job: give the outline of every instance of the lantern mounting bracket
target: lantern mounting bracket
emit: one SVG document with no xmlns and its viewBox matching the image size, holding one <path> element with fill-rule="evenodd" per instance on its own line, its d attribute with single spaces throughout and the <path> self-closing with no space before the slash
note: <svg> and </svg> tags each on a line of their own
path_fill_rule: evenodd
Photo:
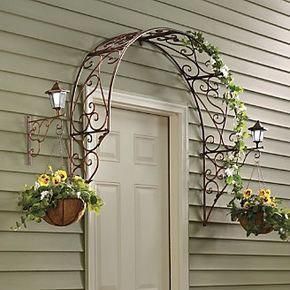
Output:
<svg viewBox="0 0 290 290">
<path fill-rule="evenodd" d="M 53 87 L 45 92 L 49 97 L 52 109 L 55 109 L 56 115 L 51 117 L 41 118 L 36 119 L 29 115 L 25 117 L 26 127 L 27 149 L 27 161 L 28 165 L 32 165 L 32 158 L 38 156 L 40 152 L 41 143 L 43 143 L 47 137 L 50 127 L 53 122 L 56 122 L 56 135 L 61 138 L 63 133 L 63 121 L 65 117 L 64 111 L 66 103 L 66 97 L 69 92 L 70 91 L 60 88 L 58 81 L 55 81 Z"/>
<path fill-rule="evenodd" d="M 65 119 L 65 115 L 58 110 L 56 116 L 35 119 L 33 116 L 29 115 L 25 116 L 26 126 L 27 150 L 27 164 L 32 166 L 32 158 L 38 156 L 40 152 L 41 145 L 47 138 L 50 126 L 55 122 L 56 123 L 56 127 L 55 131 L 57 136 L 61 136 L 63 133 L 63 122 Z"/>
</svg>

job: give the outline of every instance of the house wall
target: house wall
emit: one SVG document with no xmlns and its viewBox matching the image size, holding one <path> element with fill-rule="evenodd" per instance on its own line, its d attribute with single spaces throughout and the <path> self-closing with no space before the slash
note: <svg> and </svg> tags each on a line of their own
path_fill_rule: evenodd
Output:
<svg viewBox="0 0 290 290">
<path fill-rule="evenodd" d="M 26 166 L 25 115 L 47 116 L 51 114 L 44 91 L 51 87 L 53 80 L 58 79 L 68 87 L 72 84 L 76 71 L 84 54 L 100 41 L 118 34 L 138 29 L 166 26 L 183 30 L 189 29 L 202 31 L 208 41 L 219 47 L 228 66 L 232 68 L 236 81 L 246 89 L 242 99 L 246 102 L 251 121 L 259 118 L 269 130 L 264 141 L 265 148 L 261 164 L 267 184 L 289 207 L 290 201 L 289 189 L 290 181 L 290 135 L 289 68 L 289 31 L 289 19 L 285 16 L 290 4 L 286 0 L 242 0 L 238 1 L 222 0 L 160 0 L 136 1 L 132 0 L 84 1 L 72 0 L 68 1 L 54 0 L 31 1 L 27 0 L 0 0 L 0 250 L 0 290 L 67 289 L 84 289 L 84 228 L 81 223 L 64 228 L 52 227 L 44 223 L 29 225 L 29 229 L 14 233 L 8 229 L 19 215 L 17 204 L 17 193 L 24 185 L 33 182 L 35 175 L 43 171 L 49 163 L 57 164 L 56 156 L 50 157 L 54 145 L 53 132 L 42 148 L 41 156 L 34 160 L 32 166 Z M 199 156 L 200 142 L 198 122 L 195 111 L 191 109 L 189 125 L 189 271 L 190 289 L 195 290 L 264 290 L 273 289 L 285 290 L 290 288 L 290 245 L 280 241 L 275 234 L 246 238 L 245 233 L 238 224 L 230 222 L 225 206 L 230 197 L 226 196 L 221 199 L 211 218 L 211 222 L 205 229 L 201 223 L 201 169 Z M 152 50 L 135 46 L 129 50 L 121 67 L 115 88 L 133 93 L 148 95 L 160 100 L 187 104 L 186 89 L 169 63 Z M 247 181 L 249 177 L 253 163 L 250 157 L 242 173 Z"/>
</svg>

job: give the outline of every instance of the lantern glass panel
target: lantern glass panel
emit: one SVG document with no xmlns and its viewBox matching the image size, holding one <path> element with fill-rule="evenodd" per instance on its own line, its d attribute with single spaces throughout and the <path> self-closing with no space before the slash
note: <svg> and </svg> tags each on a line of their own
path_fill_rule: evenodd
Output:
<svg viewBox="0 0 290 290">
<path fill-rule="evenodd" d="M 63 109 L 65 108 L 66 98 L 66 92 L 64 91 L 59 91 L 61 92 L 57 92 L 49 93 L 50 102 L 53 109 Z"/>
<path fill-rule="evenodd" d="M 255 130 L 252 132 L 253 142 L 262 142 L 263 140 L 264 135 L 264 131 L 262 130 Z"/>
</svg>

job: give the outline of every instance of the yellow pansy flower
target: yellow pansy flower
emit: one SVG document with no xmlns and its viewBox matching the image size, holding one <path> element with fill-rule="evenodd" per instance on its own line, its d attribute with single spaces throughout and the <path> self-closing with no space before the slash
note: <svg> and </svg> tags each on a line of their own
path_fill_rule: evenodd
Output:
<svg viewBox="0 0 290 290">
<path fill-rule="evenodd" d="M 248 208 L 250 207 L 250 203 L 248 201 L 244 203 L 243 207 L 247 209 Z"/>
<path fill-rule="evenodd" d="M 270 196 L 271 194 L 271 190 L 270 189 L 266 189 L 266 195 Z"/>
<path fill-rule="evenodd" d="M 272 199 L 268 196 L 266 196 L 263 198 L 263 202 L 267 204 L 271 204 L 272 203 Z"/>
<path fill-rule="evenodd" d="M 52 184 L 55 186 L 59 185 L 61 182 L 61 177 L 58 175 L 56 175 L 52 177 Z"/>
<path fill-rule="evenodd" d="M 267 194 L 266 189 L 260 189 L 259 191 L 259 195 L 260 197 L 264 197 L 268 195 Z"/>
<path fill-rule="evenodd" d="M 46 174 L 41 174 L 38 178 L 38 182 L 40 185 L 41 186 L 47 186 L 49 185 L 50 177 Z"/>
<path fill-rule="evenodd" d="M 243 194 L 243 197 L 246 199 L 250 198 L 252 195 L 252 190 L 250 189 L 246 189 Z"/>
<path fill-rule="evenodd" d="M 64 182 L 67 178 L 67 172 L 64 170 L 58 170 L 55 172 L 55 176 L 60 176 L 62 182 Z"/>
</svg>

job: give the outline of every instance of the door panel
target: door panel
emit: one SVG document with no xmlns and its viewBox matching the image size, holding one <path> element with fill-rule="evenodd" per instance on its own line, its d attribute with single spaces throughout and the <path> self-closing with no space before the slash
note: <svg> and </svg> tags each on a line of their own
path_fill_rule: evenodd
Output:
<svg viewBox="0 0 290 290">
<path fill-rule="evenodd" d="M 169 235 L 168 176 L 168 119 L 165 117 L 137 112 L 118 109 L 112 109 L 112 132 L 104 140 L 100 149 L 100 167 L 94 182 L 106 204 L 97 220 L 96 238 L 97 242 L 97 271 L 96 275 L 98 286 L 97 290 L 169 290 Z"/>
</svg>

